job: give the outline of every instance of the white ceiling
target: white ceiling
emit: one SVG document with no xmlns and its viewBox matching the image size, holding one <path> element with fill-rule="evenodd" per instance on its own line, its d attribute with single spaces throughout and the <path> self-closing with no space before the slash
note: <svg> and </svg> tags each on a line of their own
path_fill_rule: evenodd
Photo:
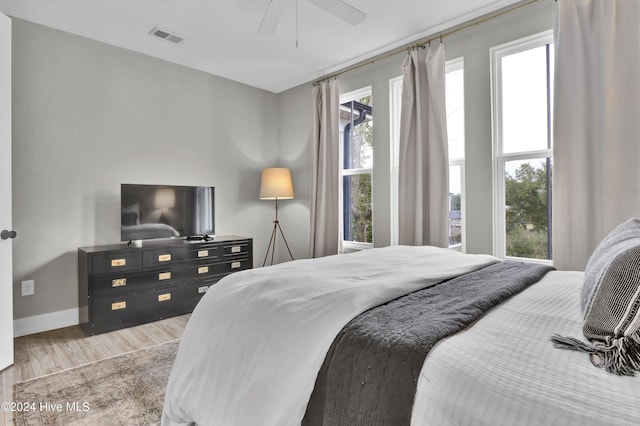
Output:
<svg viewBox="0 0 640 426">
<path fill-rule="evenodd" d="M 368 17 L 358 26 L 351 26 L 305 0 L 298 0 L 299 31 L 296 38 L 296 0 L 288 0 L 283 17 L 274 35 L 258 35 L 257 31 L 269 0 L 0 0 L 0 11 L 10 16 L 37 23 L 186 66 L 277 93 L 323 76 L 386 51 L 435 34 L 456 25 L 517 2 L 517 0 L 347 0 L 351 5 L 366 12 Z M 184 42 L 177 44 L 149 35 L 149 31 L 156 26 L 184 37 Z"/>
</svg>

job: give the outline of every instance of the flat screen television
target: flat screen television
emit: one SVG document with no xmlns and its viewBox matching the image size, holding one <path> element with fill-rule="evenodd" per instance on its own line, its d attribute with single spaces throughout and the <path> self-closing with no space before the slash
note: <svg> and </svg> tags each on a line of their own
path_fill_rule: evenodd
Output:
<svg viewBox="0 0 640 426">
<path fill-rule="evenodd" d="M 121 236 L 123 241 L 184 237 L 190 239 L 209 239 L 215 235 L 215 216 L 214 187 L 135 184 L 121 184 Z"/>
</svg>

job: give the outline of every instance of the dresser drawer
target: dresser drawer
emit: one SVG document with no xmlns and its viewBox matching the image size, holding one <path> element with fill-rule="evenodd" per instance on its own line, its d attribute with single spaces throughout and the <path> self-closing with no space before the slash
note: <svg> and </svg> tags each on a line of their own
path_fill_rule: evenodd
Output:
<svg viewBox="0 0 640 426">
<path fill-rule="evenodd" d="M 128 251 L 130 252 L 107 253 L 94 256 L 92 261 L 93 273 L 97 274 L 139 270 L 142 266 L 142 259 L 141 252 L 137 251 Z"/>
<path fill-rule="evenodd" d="M 200 300 L 216 283 L 229 274 L 225 274 L 223 275 L 219 275 L 205 280 L 197 281 L 186 284 L 184 288 L 185 294 L 185 305 L 189 311 L 193 310 Z"/>
<path fill-rule="evenodd" d="M 247 255 L 249 251 L 249 244 L 245 241 L 240 242 L 225 244 L 222 247 L 223 255 L 225 258 L 239 256 L 243 255 Z"/>
<path fill-rule="evenodd" d="M 208 262 L 186 265 L 183 271 L 184 277 L 188 279 L 203 279 L 222 274 L 226 274 L 232 270 L 241 269 L 243 265 L 241 261 L 229 261 L 225 262 L 207 263 Z"/>
<path fill-rule="evenodd" d="M 220 264 L 219 273 L 229 273 L 252 268 L 252 260 L 246 257 L 242 258 L 235 260 L 233 260 Z"/>
<path fill-rule="evenodd" d="M 218 260 L 220 256 L 220 246 L 212 246 L 208 247 L 207 246 L 192 250 L 189 250 L 188 258 L 191 260 L 195 260 L 210 261 Z"/>
<path fill-rule="evenodd" d="M 144 251 L 143 256 L 143 264 L 144 268 L 152 268 L 157 266 L 166 265 L 178 261 L 186 260 L 188 257 L 188 250 L 185 248 L 179 248 L 174 247 L 162 249 Z"/>
<path fill-rule="evenodd" d="M 199 300 L 209 289 L 211 287 L 217 283 L 224 275 L 212 280 L 208 280 L 187 284 L 185 287 L 185 300 Z"/>
<path fill-rule="evenodd" d="M 133 320 L 153 316 L 161 317 L 165 314 L 169 315 L 182 310 L 184 303 L 184 288 L 181 286 L 171 286 L 157 289 L 153 291 L 123 294 L 112 297 L 102 297 L 94 299 L 92 308 L 93 318 L 93 322 L 97 325 L 111 324 Z"/>
<path fill-rule="evenodd" d="M 116 294 L 120 292 L 145 291 L 160 286 L 166 286 L 177 282 L 185 277 L 184 270 L 167 265 L 167 269 L 160 269 L 150 272 L 103 276 L 93 279 L 93 292 L 97 296 Z"/>
<path fill-rule="evenodd" d="M 246 256 L 243 258 L 231 259 L 224 262 L 212 263 L 200 263 L 187 266 L 183 271 L 185 278 L 190 279 L 206 278 L 218 275 L 222 275 L 241 270 L 250 268 L 252 263 Z"/>
</svg>

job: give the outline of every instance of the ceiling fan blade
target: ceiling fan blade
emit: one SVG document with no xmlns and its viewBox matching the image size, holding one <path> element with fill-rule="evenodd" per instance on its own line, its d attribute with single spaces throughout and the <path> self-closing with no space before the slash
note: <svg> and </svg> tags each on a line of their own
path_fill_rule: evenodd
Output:
<svg viewBox="0 0 640 426">
<path fill-rule="evenodd" d="M 263 35 L 270 35 L 274 34 L 276 29 L 283 14 L 285 5 L 286 5 L 286 0 L 269 0 L 268 4 L 259 27 L 258 30 L 258 34 Z"/>
<path fill-rule="evenodd" d="M 367 17 L 366 13 L 341 0 L 309 0 L 309 2 L 352 25 L 358 25 Z"/>
</svg>

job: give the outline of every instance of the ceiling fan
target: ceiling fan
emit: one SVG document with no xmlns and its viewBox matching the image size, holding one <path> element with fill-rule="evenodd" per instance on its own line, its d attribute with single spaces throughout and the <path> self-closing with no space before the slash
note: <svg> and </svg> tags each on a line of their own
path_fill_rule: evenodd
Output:
<svg viewBox="0 0 640 426">
<path fill-rule="evenodd" d="M 341 0 L 306 0 L 309 2 L 342 20 L 354 26 L 362 22 L 367 17 L 366 13 Z M 263 35 L 269 35 L 274 33 L 283 14 L 287 0 L 269 0 L 262 20 L 258 30 L 258 34 Z"/>
</svg>

